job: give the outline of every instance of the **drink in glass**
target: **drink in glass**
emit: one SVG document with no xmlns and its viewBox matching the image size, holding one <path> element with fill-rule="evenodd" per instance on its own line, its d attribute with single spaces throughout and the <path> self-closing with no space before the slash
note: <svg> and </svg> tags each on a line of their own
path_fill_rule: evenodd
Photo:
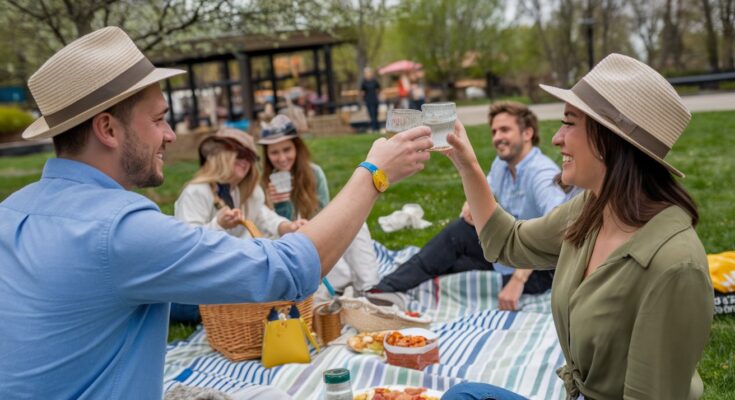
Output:
<svg viewBox="0 0 735 400">
<path fill-rule="evenodd" d="M 451 147 L 447 141 L 447 137 L 449 133 L 453 132 L 454 125 L 456 118 L 456 108 L 455 103 L 449 102 L 444 103 L 429 103 L 422 105 L 422 123 L 431 128 L 432 134 L 432 141 L 434 145 L 431 150 L 439 150 Z"/>
<path fill-rule="evenodd" d="M 414 109 L 391 109 L 388 113 L 386 121 L 386 131 L 393 133 L 398 133 L 421 125 L 422 121 L 422 112 Z"/>
</svg>

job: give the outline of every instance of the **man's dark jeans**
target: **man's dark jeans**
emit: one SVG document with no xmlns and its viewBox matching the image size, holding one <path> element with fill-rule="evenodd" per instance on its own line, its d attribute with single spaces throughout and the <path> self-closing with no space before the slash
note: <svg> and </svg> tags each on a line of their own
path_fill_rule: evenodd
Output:
<svg viewBox="0 0 735 400">
<path fill-rule="evenodd" d="M 392 273 L 384 277 L 375 288 L 384 292 L 406 291 L 417 286 L 423 282 L 438 276 L 474 270 L 493 270 L 493 265 L 484 259 L 483 252 L 474 226 L 459 218 L 448 225 L 425 245 L 420 251 L 405 263 L 401 265 Z M 550 289 L 553 277 L 553 271 L 534 271 L 525 284 L 523 294 L 540 294 Z M 510 280 L 511 275 L 503 275 L 503 287 Z"/>
</svg>

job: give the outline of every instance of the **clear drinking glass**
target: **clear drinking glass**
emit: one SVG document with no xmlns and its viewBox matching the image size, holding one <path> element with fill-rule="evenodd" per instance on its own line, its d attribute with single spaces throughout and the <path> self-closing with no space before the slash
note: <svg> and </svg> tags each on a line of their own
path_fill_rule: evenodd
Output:
<svg viewBox="0 0 735 400">
<path fill-rule="evenodd" d="M 414 109 L 391 109 L 388 113 L 386 121 L 386 131 L 393 133 L 398 133 L 421 125 L 422 121 L 422 112 Z"/>
<path fill-rule="evenodd" d="M 431 150 L 439 150 L 451 147 L 447 141 L 447 137 L 449 133 L 453 132 L 454 124 L 457 117 L 455 103 L 450 102 L 444 103 L 427 103 L 422 105 L 422 124 L 431 128 L 432 133 L 431 137 L 434 145 Z"/>
<path fill-rule="evenodd" d="M 292 191 L 292 177 L 290 172 L 286 171 L 281 171 L 279 172 L 275 172 L 270 174 L 270 181 L 275 187 L 277 193 L 286 193 Z"/>
</svg>

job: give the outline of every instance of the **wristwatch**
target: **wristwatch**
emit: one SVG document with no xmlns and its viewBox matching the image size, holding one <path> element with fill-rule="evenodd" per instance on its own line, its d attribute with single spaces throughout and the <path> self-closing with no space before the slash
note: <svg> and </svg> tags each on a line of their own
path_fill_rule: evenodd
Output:
<svg viewBox="0 0 735 400">
<path fill-rule="evenodd" d="M 384 172 L 379 168 L 375 165 L 369 162 L 365 161 L 358 165 L 358 167 L 362 167 L 367 169 L 371 173 L 374 186 L 381 193 L 388 189 L 390 184 L 388 179 Z"/>
</svg>

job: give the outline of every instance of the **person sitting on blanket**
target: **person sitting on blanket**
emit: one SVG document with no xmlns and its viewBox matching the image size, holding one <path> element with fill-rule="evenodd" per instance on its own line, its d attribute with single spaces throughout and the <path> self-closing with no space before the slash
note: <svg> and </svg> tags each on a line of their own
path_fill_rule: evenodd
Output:
<svg viewBox="0 0 735 400">
<path fill-rule="evenodd" d="M 256 149 L 252 139 L 247 133 L 233 128 L 221 128 L 214 135 L 203 140 L 198 149 L 200 167 L 192 179 L 184 188 L 174 205 L 174 217 L 195 226 L 201 226 L 220 231 L 224 231 L 233 236 L 241 238 L 253 238 L 253 233 L 248 229 L 257 229 L 256 235 L 271 238 L 276 238 L 295 231 L 307 222 L 303 219 L 292 221 L 280 216 L 266 206 L 264 193 L 259 184 Z M 172 303 L 170 319 L 175 322 L 196 323 L 200 321 L 198 305 Z M 249 228 L 244 225 L 243 220 L 253 224 Z"/>
<path fill-rule="evenodd" d="M 544 215 L 576 193 L 555 183 L 555 177 L 559 172 L 558 166 L 537 147 L 540 140 L 537 117 L 527 106 L 513 102 L 498 102 L 490 106 L 489 123 L 496 156 L 486 177 L 500 204 L 504 205 L 515 218 L 528 219 Z M 550 289 L 553 277 L 553 271 L 516 270 L 499 263 L 490 263 L 485 260 L 467 203 L 462 208 L 460 218 L 450 223 L 424 246 L 420 251 L 390 274 L 382 278 L 380 282 L 366 294 L 367 299 L 377 304 L 393 303 L 404 309 L 406 305 L 405 295 L 399 293 L 415 287 L 425 281 L 442 275 L 473 270 L 495 270 L 502 274 L 503 287 L 498 296 L 498 305 L 501 310 L 518 310 L 521 294 L 540 294 Z"/>
<path fill-rule="evenodd" d="M 22 132 L 25 139 L 52 138 L 57 157 L 46 160 L 41 178 L 7 197 L 0 204 L 0 391 L 4 399 L 162 399 L 170 302 L 193 304 L 221 304 L 303 300 L 313 293 L 356 235 L 379 196 L 389 185 L 422 170 L 432 146 L 429 127 L 417 127 L 389 138 L 374 141 L 366 157 L 369 168 L 357 166 L 341 191 L 322 211 L 299 230 L 278 239 L 241 239 L 218 231 L 190 225 L 162 213 L 154 202 L 132 189 L 159 186 L 164 182 L 164 153 L 176 137 L 165 118 L 169 109 L 159 82 L 186 71 L 154 67 L 125 32 L 115 27 L 105 27 L 72 41 L 47 60 L 29 79 L 28 86 L 43 115 Z M 377 168 L 388 180 L 377 179 L 370 170 Z"/>
<path fill-rule="evenodd" d="M 326 177 L 320 166 L 312 162 L 310 152 L 304 141 L 299 136 L 297 130 L 289 118 L 283 115 L 277 115 L 269 123 L 264 125 L 258 144 L 263 145 L 263 168 L 262 185 L 266 188 L 268 204 L 272 205 L 277 214 L 294 221 L 300 218 L 312 218 L 330 202 L 330 196 Z M 367 224 L 363 224 L 355 238 L 327 277 L 336 291 L 340 292 L 351 284 L 358 293 L 371 288 L 379 281 L 377 258 L 372 245 L 372 240 Z M 271 173 L 289 171 L 292 177 L 292 191 L 279 194 L 269 179 Z M 329 295 L 322 285 L 315 295 L 315 303 L 328 301 Z"/>
<path fill-rule="evenodd" d="M 565 102 L 562 125 L 552 139 L 563 157 L 562 181 L 582 188 L 586 191 L 542 217 L 520 222 L 495 202 L 492 190 L 488 187 L 462 124 L 458 121 L 448 139 L 454 148 L 446 152 L 459 172 L 485 256 L 490 260 L 500 260 L 519 267 L 534 268 L 557 265 L 551 300 L 552 315 L 566 364 L 556 372 L 563 381 L 569 399 L 660 399 L 679 400 L 698 399 L 703 393 L 703 384 L 695 369 L 707 343 L 713 316 L 713 294 L 706 254 L 695 228 L 699 218 L 695 202 L 673 175 L 683 178 L 684 174 L 663 160 L 692 119 L 678 94 L 665 78 L 647 65 L 626 55 L 612 54 L 604 58 L 570 90 L 541 85 L 545 91 Z M 468 386 L 460 384 L 447 391 L 446 399 L 486 399 L 488 385 L 476 384 Z"/>
</svg>

